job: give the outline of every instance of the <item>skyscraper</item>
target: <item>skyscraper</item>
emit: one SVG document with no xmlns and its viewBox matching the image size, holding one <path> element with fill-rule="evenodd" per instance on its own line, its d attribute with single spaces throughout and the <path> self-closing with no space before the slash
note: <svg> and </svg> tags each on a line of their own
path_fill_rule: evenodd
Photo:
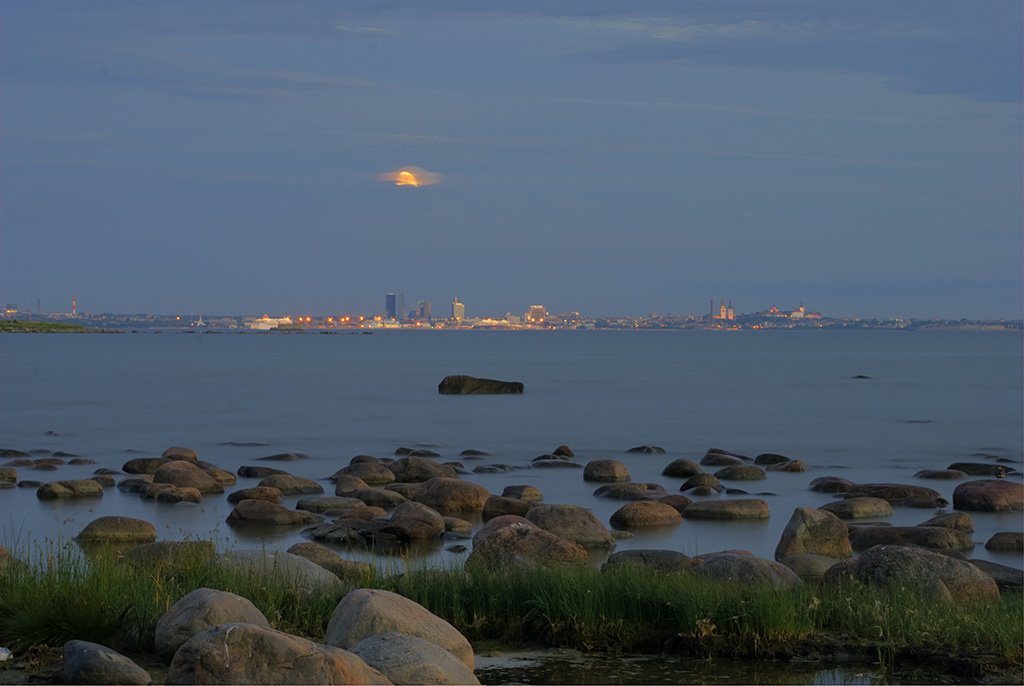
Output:
<svg viewBox="0 0 1024 686">
<path fill-rule="evenodd" d="M 432 318 L 432 304 L 428 301 L 420 301 L 417 303 L 416 314 L 416 319 L 423 321 L 430 321 Z"/>
<path fill-rule="evenodd" d="M 451 307 L 451 319 L 455 320 L 456 323 L 460 323 L 465 317 L 465 304 L 460 302 L 457 297 L 453 299 Z"/>
<path fill-rule="evenodd" d="M 404 293 L 386 293 L 385 319 L 400 320 L 404 319 L 406 316 L 404 298 Z"/>
</svg>

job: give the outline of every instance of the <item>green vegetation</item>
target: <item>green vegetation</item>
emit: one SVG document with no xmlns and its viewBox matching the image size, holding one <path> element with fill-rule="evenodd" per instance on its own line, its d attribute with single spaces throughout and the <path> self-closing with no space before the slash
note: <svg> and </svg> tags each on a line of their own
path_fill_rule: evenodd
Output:
<svg viewBox="0 0 1024 686">
<path fill-rule="evenodd" d="M 82 333 L 97 332 L 101 330 L 91 329 L 80 325 L 54 322 L 39 322 L 20 320 L 8 320 L 0 319 L 0 333 Z"/>
<path fill-rule="evenodd" d="M 1024 609 L 1019 596 L 1004 597 L 996 603 L 962 606 L 928 600 L 908 588 L 890 592 L 859 585 L 821 591 L 812 584 L 795 591 L 721 583 L 684 574 L 660 575 L 633 569 L 605 573 L 588 569 L 496 573 L 424 570 L 388 577 L 375 575 L 348 581 L 341 591 L 304 594 L 282 579 L 271 579 L 221 566 L 214 561 L 194 561 L 158 568 L 133 566 L 109 551 L 87 559 L 72 546 L 40 552 L 32 565 L 8 564 L 0 573 L 0 644 L 21 650 L 40 645 L 58 646 L 68 639 L 85 637 L 121 650 L 151 652 L 156 621 L 181 595 L 202 586 L 231 591 L 251 599 L 277 629 L 316 640 L 322 639 L 335 605 L 349 588 L 372 587 L 395 591 L 415 600 L 453 624 L 473 642 L 496 642 L 509 647 L 539 645 L 621 653 L 665 652 L 696 657 L 782 658 L 842 652 L 860 654 L 890 667 L 905 662 L 930 661 L 936 670 L 953 660 L 973 661 L 983 670 L 1021 670 Z"/>
</svg>

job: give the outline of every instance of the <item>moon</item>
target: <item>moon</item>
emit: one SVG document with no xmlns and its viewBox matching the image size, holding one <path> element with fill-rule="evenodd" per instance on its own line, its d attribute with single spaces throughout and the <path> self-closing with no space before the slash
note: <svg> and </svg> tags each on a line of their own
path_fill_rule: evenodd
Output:
<svg viewBox="0 0 1024 686">
<path fill-rule="evenodd" d="M 396 170 L 382 173 L 377 175 L 378 180 L 390 182 L 396 186 L 418 188 L 442 183 L 443 178 L 440 173 L 426 170 L 419 167 L 409 166 L 405 166 Z"/>
</svg>

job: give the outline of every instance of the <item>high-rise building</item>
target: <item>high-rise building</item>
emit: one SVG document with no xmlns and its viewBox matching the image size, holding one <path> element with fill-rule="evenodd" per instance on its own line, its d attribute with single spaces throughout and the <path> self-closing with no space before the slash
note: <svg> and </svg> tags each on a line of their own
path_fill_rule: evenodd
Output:
<svg viewBox="0 0 1024 686">
<path fill-rule="evenodd" d="M 416 319 L 429 322 L 432 318 L 432 304 L 428 301 L 418 301 L 416 311 Z"/>
<path fill-rule="evenodd" d="M 386 296 L 385 319 L 400 320 L 406 317 L 404 297 L 404 293 L 388 293 Z"/>
<path fill-rule="evenodd" d="M 542 305 L 531 305 L 525 314 L 524 317 L 527 321 L 535 323 L 540 323 L 544 322 L 548 315 L 546 308 Z"/>
<path fill-rule="evenodd" d="M 451 319 L 455 320 L 458 323 L 462 321 L 465 317 L 465 304 L 460 302 L 457 297 L 453 299 L 451 307 Z"/>
</svg>

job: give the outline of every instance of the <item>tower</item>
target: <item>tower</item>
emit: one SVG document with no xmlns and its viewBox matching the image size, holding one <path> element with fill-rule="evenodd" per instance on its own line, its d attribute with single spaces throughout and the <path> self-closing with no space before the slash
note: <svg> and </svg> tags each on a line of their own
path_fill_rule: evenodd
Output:
<svg viewBox="0 0 1024 686">
<path fill-rule="evenodd" d="M 465 305 L 459 301 L 457 297 L 455 297 L 452 302 L 451 309 L 451 317 L 458 325 L 465 317 Z"/>
<path fill-rule="evenodd" d="M 385 319 L 392 319 L 396 320 L 398 311 L 397 306 L 397 297 L 395 293 L 386 293 L 385 314 Z"/>
<path fill-rule="evenodd" d="M 723 320 L 727 320 L 727 309 L 726 304 L 724 298 L 720 301 L 719 315 L 719 319 Z"/>
<path fill-rule="evenodd" d="M 77 316 L 77 298 L 74 296 L 72 296 L 71 311 L 71 316 Z"/>
</svg>

